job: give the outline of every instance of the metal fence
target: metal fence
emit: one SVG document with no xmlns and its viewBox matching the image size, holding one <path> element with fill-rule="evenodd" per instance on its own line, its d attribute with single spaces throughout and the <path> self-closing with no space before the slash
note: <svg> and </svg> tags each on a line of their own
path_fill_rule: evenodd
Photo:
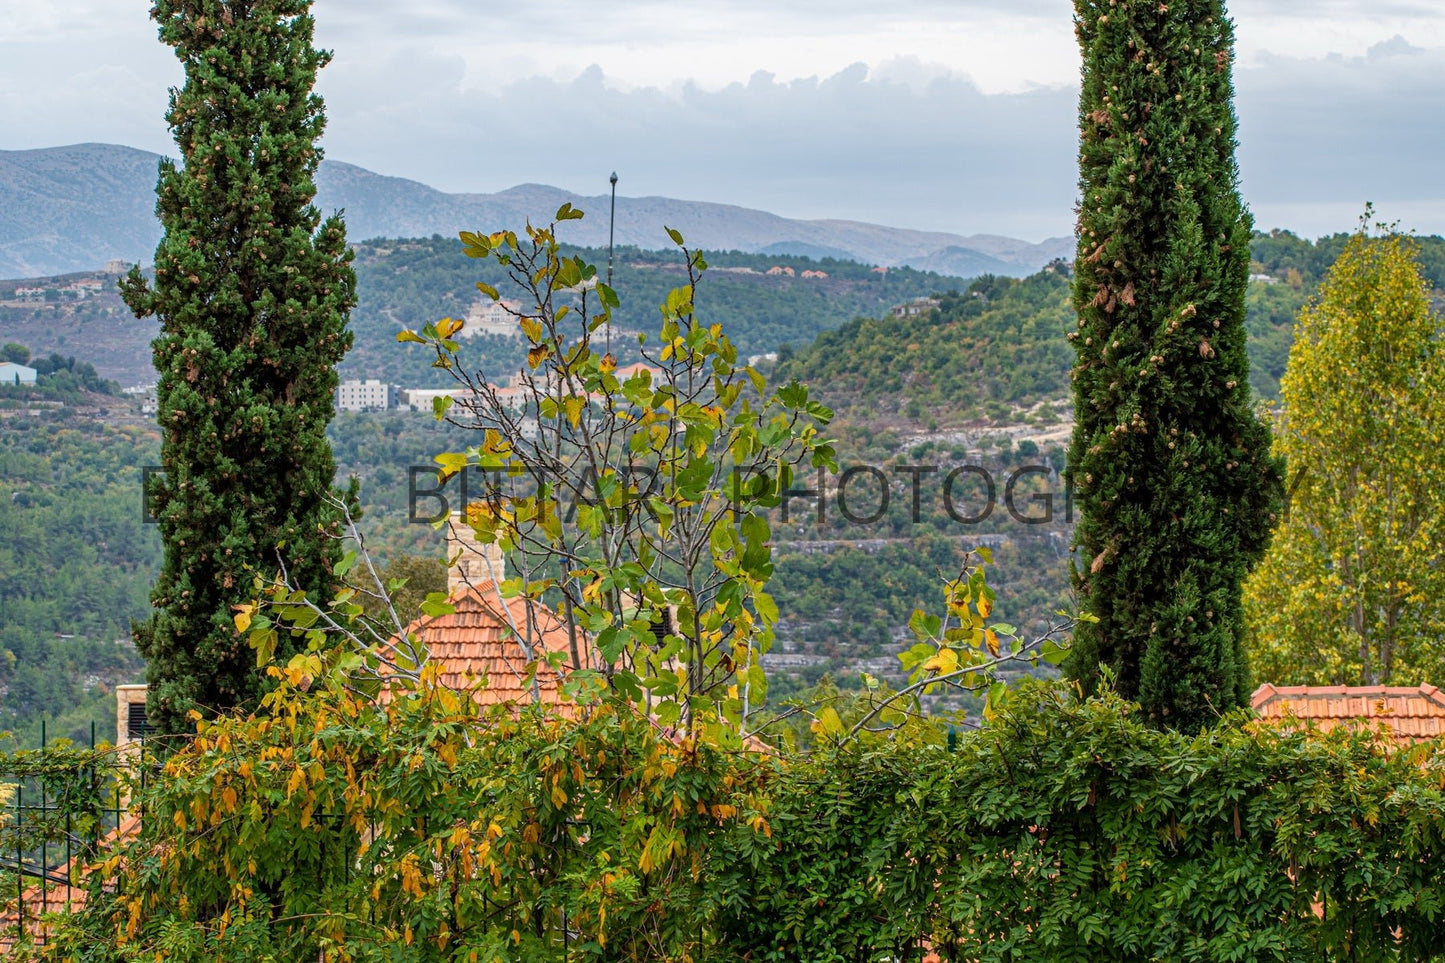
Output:
<svg viewBox="0 0 1445 963">
<path fill-rule="evenodd" d="M 127 812 L 124 769 L 139 758 L 138 747 L 122 749 L 97 748 L 95 723 L 91 722 L 88 743 L 78 746 L 66 741 L 50 743 L 45 721 L 41 723 L 41 748 L 0 754 L 0 785 L 10 785 L 12 795 L 0 813 L 0 876 L 14 877 L 5 892 L 0 892 L 0 950 L 25 937 L 44 943 L 47 929 L 39 922 L 46 913 L 70 909 L 85 896 L 79 875 L 85 863 L 96 855 L 101 842 L 138 813 Z M 135 777 L 143 785 L 146 767 L 137 765 Z"/>
</svg>

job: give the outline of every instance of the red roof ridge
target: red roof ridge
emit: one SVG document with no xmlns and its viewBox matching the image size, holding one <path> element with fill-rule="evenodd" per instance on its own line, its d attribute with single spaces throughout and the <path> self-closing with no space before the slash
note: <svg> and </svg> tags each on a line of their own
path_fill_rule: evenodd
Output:
<svg viewBox="0 0 1445 963">
<path fill-rule="evenodd" d="M 1440 689 L 1434 685 L 1423 683 L 1416 686 L 1397 686 L 1375 685 L 1365 686 L 1317 685 L 1277 686 L 1271 683 L 1264 683 L 1252 694 L 1251 705 L 1256 709 L 1277 697 L 1343 696 L 1364 697 L 1401 697 L 1418 696 L 1445 707 L 1445 698 L 1439 697 Z"/>
<path fill-rule="evenodd" d="M 1445 698 L 1438 687 L 1425 683 L 1415 686 L 1370 685 L 1366 686 L 1321 685 L 1277 686 L 1266 682 L 1253 693 L 1250 704 L 1264 719 L 1286 719 L 1308 724 L 1324 732 L 1340 725 L 1384 725 L 1396 742 L 1413 742 L 1445 735 Z"/>
<path fill-rule="evenodd" d="M 427 650 L 428 661 L 438 667 L 437 684 L 458 691 L 470 690 L 482 704 L 542 702 L 553 704 L 564 702 L 559 686 L 566 673 L 585 666 L 573 665 L 573 632 L 548 605 L 522 595 L 503 599 L 495 582 L 469 584 L 456 589 L 449 599 L 453 611 L 420 617 L 407 624 L 403 634 L 414 636 L 419 646 Z M 562 654 L 563 665 L 552 671 L 539 662 L 556 653 Z M 591 653 L 579 637 L 575 646 L 579 660 Z M 535 682 L 527 681 L 527 665 L 539 661 Z M 474 684 L 485 677 L 487 685 L 479 689 Z M 394 649 L 399 644 L 396 636 L 388 644 Z"/>
</svg>

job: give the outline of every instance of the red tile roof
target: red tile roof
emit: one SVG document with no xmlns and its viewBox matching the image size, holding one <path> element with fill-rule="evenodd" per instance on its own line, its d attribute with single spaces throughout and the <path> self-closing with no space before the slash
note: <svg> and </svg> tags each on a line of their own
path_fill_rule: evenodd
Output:
<svg viewBox="0 0 1445 963">
<path fill-rule="evenodd" d="M 574 668 L 571 635 L 566 625 L 546 605 L 521 598 L 501 599 L 492 586 L 463 588 L 451 595 L 452 613 L 416 620 L 406 630 L 427 648 L 430 660 L 440 668 L 439 684 L 459 691 L 471 688 L 479 680 L 486 679 L 487 687 L 475 689 L 474 697 L 479 704 L 528 704 L 537 700 L 554 705 L 563 701 L 560 691 L 560 678 Z M 535 690 L 526 680 L 529 662 L 538 661 Z M 561 653 L 560 669 L 543 664 L 549 653 Z M 579 633 L 577 649 L 585 665 L 588 648 Z M 530 639 L 531 660 L 519 639 Z"/>
<path fill-rule="evenodd" d="M 1265 683 L 1253 694 L 1251 705 L 1265 719 L 1296 719 L 1311 723 L 1324 733 L 1340 725 L 1352 725 L 1375 729 L 1384 723 L 1396 741 L 1409 743 L 1430 739 L 1445 733 L 1445 695 L 1436 686 L 1423 684 L 1416 687 L 1276 686 Z"/>
<path fill-rule="evenodd" d="M 38 883 L 26 888 L 17 913 L 17 906 L 8 903 L 0 914 L 0 956 L 8 955 L 17 941 L 17 924 L 22 924 L 23 931 L 28 940 L 43 944 L 49 935 L 50 925 L 42 921 L 42 916 L 59 912 L 71 912 L 83 908 L 88 895 L 84 879 L 95 866 L 77 857 L 53 871 L 53 877 L 71 880 L 71 884 L 48 882 Z M 140 831 L 140 816 L 132 812 L 122 819 L 119 826 L 104 837 L 98 850 L 103 853 L 120 842 L 133 838 Z"/>
</svg>

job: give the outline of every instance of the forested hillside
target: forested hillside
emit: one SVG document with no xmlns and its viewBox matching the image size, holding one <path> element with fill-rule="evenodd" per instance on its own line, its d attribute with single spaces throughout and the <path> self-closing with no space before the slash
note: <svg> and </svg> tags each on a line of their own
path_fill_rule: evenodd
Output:
<svg viewBox="0 0 1445 963">
<path fill-rule="evenodd" d="M 884 315 L 893 304 L 963 286 L 965 280 L 907 268 L 892 268 L 882 273 L 858 262 L 775 254 L 766 255 L 720 252 L 706 255 L 709 267 L 696 298 L 701 315 L 711 323 L 721 323 L 743 354 L 765 354 L 784 344 L 804 344 L 850 317 Z M 429 366 L 434 358 L 421 351 L 398 350 L 394 334 L 404 327 L 419 328 L 444 316 L 464 317 L 479 296 L 475 283 L 482 281 L 498 287 L 503 297 L 521 299 L 498 268 L 463 256 L 458 240 L 436 236 L 428 239 L 366 241 L 355 248 L 360 302 L 351 319 L 357 339 L 342 368 L 343 377 L 377 377 L 404 385 L 446 387 L 450 376 Z M 687 282 L 681 253 L 619 248 L 614 253 L 614 284 L 622 303 L 613 318 L 620 329 L 639 330 L 654 326 L 658 307 L 669 290 Z M 468 362 L 482 357 L 490 371 L 510 372 L 521 365 L 521 340 L 485 335 L 469 343 Z M 567 253 L 584 257 L 606 275 L 607 249 L 569 248 Z M 623 351 L 635 348 L 635 339 L 619 339 Z M 766 274 L 770 268 L 783 268 L 793 273 Z M 820 271 L 827 277 L 804 277 L 802 273 Z"/>
<path fill-rule="evenodd" d="M 1018 404 L 1066 394 L 1070 349 L 1063 337 L 1071 321 L 1068 280 L 1063 270 L 1042 272 L 1022 281 L 988 276 L 942 296 L 938 309 L 916 318 L 859 318 L 820 336 L 809 348 L 781 358 L 775 375 L 816 384 L 827 402 L 844 413 L 868 412 L 872 418 L 894 415 L 919 421 L 927 417 L 944 427 L 980 418 L 987 402 Z"/>
<path fill-rule="evenodd" d="M 1002 424 L 1043 399 L 1061 398 L 1068 393 L 1072 351 L 1064 338 L 1074 322 L 1066 268 L 1056 266 L 1023 280 L 986 276 L 942 296 L 937 311 L 919 318 L 858 318 L 818 336 L 811 346 L 781 353 L 775 375 L 817 384 L 825 399 L 848 419 L 895 421 L 903 425 L 946 427 L 984 420 Z M 1257 275 L 1250 285 L 1247 300 L 1251 381 L 1261 399 L 1275 399 L 1288 354 L 1295 318 L 1348 236 L 1336 235 L 1311 242 L 1284 231 L 1256 234 L 1252 247 Z M 1439 293 L 1445 286 L 1445 238 L 1421 238 L 1421 259 L 1427 278 Z"/>
<path fill-rule="evenodd" d="M 815 261 L 783 255 L 718 254 L 700 289 L 700 308 L 719 314 L 749 352 L 782 348 L 772 378 L 798 377 L 838 413 L 831 429 L 847 479 L 803 475 L 795 483 L 800 493 L 774 519 L 778 576 L 773 588 L 783 616 L 772 669 L 779 695 L 828 675 L 847 686 L 861 667 L 886 675 L 914 607 L 934 605 L 939 578 L 954 574 L 965 548 L 983 544 L 994 551 L 1000 610 L 1013 622 L 1037 628 L 1065 603 L 1072 514 L 1059 474 L 1069 431 L 1067 332 L 1073 323 L 1066 269 L 1060 266 L 1024 279 L 985 277 L 970 284 L 902 269 L 879 274 L 853 262 Z M 139 402 L 86 392 L 109 387 L 85 366 L 105 359 L 83 353 L 108 315 L 86 306 L 84 331 L 63 346 L 77 358 L 38 355 L 51 387 L 0 390 L 0 730 L 16 727 L 29 740 L 42 716 L 58 731 L 84 736 L 90 718 L 111 726 L 109 685 L 144 677 L 128 638 L 131 619 L 143 615 L 160 553 L 155 528 L 140 521 L 140 466 L 158 461 L 159 432 L 139 415 Z M 361 481 L 364 531 L 381 564 L 416 555 L 441 558 L 442 535 L 422 520 L 443 508 L 428 472 L 434 454 L 476 443 L 467 433 L 416 413 L 339 414 L 329 429 L 340 481 L 354 475 Z M 357 312 L 358 346 L 346 362 L 350 373 L 412 383 L 447 384 L 422 350 L 394 343 L 395 329 L 465 312 L 474 298 L 479 263 L 456 255 L 456 241 L 437 239 L 360 245 L 363 307 Z M 1276 398 L 1298 308 L 1309 298 L 1337 238 L 1311 243 L 1279 231 L 1255 238 L 1256 279 L 1248 297 L 1252 382 L 1261 398 Z M 624 249 L 615 258 L 623 325 L 650 326 L 656 301 L 684 277 L 671 255 Z M 887 316 L 887 306 L 938 291 L 939 310 L 907 320 Z M 513 341 L 497 338 L 467 344 L 465 358 L 515 361 Z M 1437 289 L 1445 276 L 1445 240 L 1425 238 L 1421 257 Z M 31 331 L 65 331 L 64 305 L 44 305 Z M 795 278 L 753 274 L 774 265 L 794 267 Z M 828 279 L 801 279 L 803 270 L 823 269 Z M 455 482 L 443 494 L 455 508 L 459 493 Z M 605 268 L 605 250 L 585 253 Z"/>
<path fill-rule="evenodd" d="M 821 336 L 804 351 L 783 353 L 776 374 L 819 385 L 838 409 L 870 418 L 948 427 L 984 418 L 1004 424 L 1013 410 L 1066 395 L 1072 355 L 1065 337 L 1073 323 L 1067 274 L 1058 268 L 1022 280 L 994 277 L 978 278 L 962 291 L 944 294 L 937 310 L 921 318 L 859 318 Z M 1287 358 L 1295 316 L 1314 286 L 1296 278 L 1296 283 L 1255 280 L 1247 297 L 1251 381 L 1261 398 L 1274 399 Z"/>
<path fill-rule="evenodd" d="M 9 409 L 0 423 L 0 730 L 15 730 L 22 740 L 34 745 L 41 717 L 49 720 L 50 734 L 87 739 L 91 719 L 100 723 L 99 737 L 114 738 L 112 685 L 143 680 L 144 668 L 130 641 L 130 620 L 144 615 L 159 560 L 159 540 L 153 527 L 143 523 L 140 500 L 142 467 L 158 460 L 159 431 L 151 426 L 110 426 L 66 412 L 26 414 Z"/>
<path fill-rule="evenodd" d="M 711 267 L 699 289 L 698 305 L 710 323 L 722 323 L 744 354 L 763 354 L 787 343 L 801 345 L 852 317 L 883 315 L 895 304 L 966 285 L 965 280 L 904 267 L 879 271 L 854 261 L 729 252 L 708 254 Z M 396 345 L 395 334 L 404 327 L 418 328 L 445 316 L 464 317 L 479 299 L 478 280 L 498 285 L 505 297 L 519 297 L 499 271 L 465 256 L 457 238 L 437 236 L 422 239 L 366 241 L 355 245 L 359 303 L 350 318 L 356 341 L 340 369 L 343 378 L 377 378 L 409 387 L 447 387 L 451 378 L 431 365 L 432 355 Z M 152 320 L 137 321 L 117 298 L 114 275 L 86 274 L 60 278 L 0 282 L 0 338 L 26 343 L 38 356 L 89 350 L 80 360 L 92 362 L 101 375 L 127 386 L 154 381 L 149 347 L 158 330 Z M 659 303 L 670 289 L 686 282 L 681 253 L 618 248 L 614 256 L 614 283 L 623 303 L 614 316 L 620 329 L 652 327 Z M 509 374 L 522 364 L 519 339 L 484 334 L 469 342 L 468 361 L 483 359 L 489 373 Z M 76 300 L 61 298 L 59 288 L 91 276 L 103 280 L 98 294 Z M 607 249 L 575 248 L 570 253 L 582 255 L 606 274 Z M 21 301 L 15 292 L 24 286 L 51 289 L 54 296 L 40 301 Z M 635 338 L 620 338 L 619 350 L 635 349 Z"/>
</svg>

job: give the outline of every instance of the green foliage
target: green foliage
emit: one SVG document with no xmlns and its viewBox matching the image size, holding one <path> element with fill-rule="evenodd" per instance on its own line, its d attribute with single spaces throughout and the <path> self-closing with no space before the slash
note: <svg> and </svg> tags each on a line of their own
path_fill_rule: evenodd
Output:
<svg viewBox="0 0 1445 963">
<path fill-rule="evenodd" d="M 1079 250 L 1073 296 L 1076 310 L 1075 433 L 1067 462 L 1082 514 L 1074 538 L 1080 554 L 1073 581 L 1082 607 L 1100 620 L 1078 631 L 1068 670 L 1092 692 L 1104 667 L 1113 673 L 1122 694 L 1139 700 L 1154 724 L 1194 731 L 1249 698 L 1239 584 L 1264 550 L 1280 493 L 1278 468 L 1269 455 L 1269 431 L 1252 409 L 1245 327 L 1245 296 L 1250 264 L 1250 220 L 1237 195 L 1231 72 L 1233 33 L 1219 0 L 1114 5 L 1078 0 L 1077 33 L 1085 61 L 1081 101 Z"/>
<path fill-rule="evenodd" d="M 1437 960 L 1445 943 L 1445 879 L 1441 879 L 1445 823 L 1439 747 L 1389 752 L 1371 734 L 1322 737 L 1249 724 L 1238 715 L 1199 737 L 1154 731 L 1137 710 L 1110 694 L 1081 703 L 1052 689 L 1016 693 L 988 730 L 959 735 L 955 752 L 934 729 L 885 743 L 826 748 L 788 765 L 770 787 L 772 842 L 744 838 L 718 854 L 717 900 L 729 910 L 718 922 L 732 960 L 801 961 L 919 958 L 929 947 L 945 960 L 1044 961 Z"/>
<path fill-rule="evenodd" d="M 123 842 L 90 880 L 93 896 L 84 910 L 61 921 L 43 955 L 47 959 L 216 961 L 289 960 L 536 961 L 702 959 L 714 938 L 709 842 L 739 828 L 746 836 L 767 839 L 765 780 L 775 765 L 763 756 L 724 753 L 693 738 L 666 739 L 645 716 L 604 705 L 569 721 L 534 712 L 478 714 L 466 697 L 432 685 L 379 706 L 346 690 L 339 677 L 324 677 L 306 693 L 284 678 L 255 717 L 228 715 L 202 725 L 193 743 L 171 756 L 147 792 L 142 837 Z"/>
<path fill-rule="evenodd" d="M 147 613 L 149 588 L 159 564 L 159 540 L 153 527 L 143 524 L 140 495 L 142 467 L 155 461 L 158 438 L 154 428 L 112 427 L 62 413 L 10 419 L 0 435 L 0 571 L 0 729 L 13 732 L 21 746 L 38 746 L 40 720 L 48 720 L 50 735 L 87 740 L 92 720 L 99 724 L 98 737 L 114 739 L 114 684 L 141 680 L 142 663 L 128 640 L 129 621 Z"/>
<path fill-rule="evenodd" d="M 225 716 L 211 722 L 148 783 L 144 832 L 101 855 L 84 909 L 57 920 L 41 959 L 102 961 L 179 960 L 562 960 L 825 961 L 920 958 L 928 948 L 947 960 L 1044 961 L 1432 960 L 1445 944 L 1445 798 L 1438 745 L 1390 751 L 1375 735 L 1338 730 L 1326 737 L 1248 722 L 1240 715 L 1195 738 L 1150 728 L 1137 708 L 1108 693 L 1083 702 L 1051 686 L 1015 692 L 987 729 L 953 735 L 915 723 L 890 738 L 821 745 L 807 757 L 722 752 L 701 740 L 665 738 L 649 720 L 608 704 L 566 720 L 498 710 L 482 715 L 451 691 L 427 686 L 380 706 L 348 691 L 340 674 L 303 678 L 289 668 L 256 717 Z"/>
<path fill-rule="evenodd" d="M 770 390 L 760 372 L 743 362 L 719 323 L 709 323 L 697 312 L 696 293 L 706 260 L 683 246 L 687 282 L 666 293 L 658 334 L 633 336 L 647 368 L 619 368 L 611 313 L 620 299 L 585 260 L 564 254 L 553 226 L 487 235 L 461 233 L 466 255 L 502 266 L 527 300 L 511 310 L 528 346 L 525 367 L 514 375 L 487 360 L 472 368 L 455 336 L 462 324 L 451 318 L 397 334 L 397 341 L 431 345 L 438 366 L 453 373 L 467 390 L 453 406 L 439 405 L 437 417 L 474 429 L 474 445 L 435 456 L 446 476 L 474 467 L 493 476 L 490 489 L 466 506 L 465 522 L 483 544 L 500 543 L 517 575 L 502 585 L 503 594 L 548 602 L 574 643 L 565 689 L 584 703 L 604 690 L 644 707 L 663 723 L 702 727 L 721 739 L 747 732 L 749 710 L 767 697 L 761 658 L 771 645 L 780 610 L 765 588 L 774 571 L 766 510 L 778 505 L 797 465 L 832 466 L 832 447 L 819 433 L 832 414 L 795 381 Z M 522 397 L 506 399 L 495 388 L 500 376 L 510 376 Z M 583 216 L 568 205 L 556 213 L 559 222 Z M 495 300 L 499 291 L 484 280 L 476 287 Z"/>
<path fill-rule="evenodd" d="M 41 868 L 53 874 L 70 859 L 78 867 L 97 857 L 105 835 L 115 828 L 120 803 L 118 794 L 124 784 L 122 756 L 107 744 L 80 746 L 62 738 L 39 748 L 0 753 L 0 821 L 0 866 L 19 864 L 29 870 Z M 15 919 L 7 913 L 0 913 L 5 925 L 0 928 L 0 942 L 16 935 L 8 929 Z M 37 885 L 35 877 L 26 878 L 27 887 Z M 13 898 L 15 891 L 12 887 L 5 896 Z M 7 812 L 5 806 L 24 806 Z M 26 911 L 39 914 L 39 906 Z"/>
<path fill-rule="evenodd" d="M 46 357 L 25 362 L 36 371 L 37 377 L 33 385 L 0 384 L 0 399 L 43 399 L 74 404 L 84 401 L 87 393 L 119 395 L 119 384 L 100 377 L 93 365 L 88 362 L 78 361 L 74 355 L 66 357 L 53 353 Z M 19 350 L 9 352 L 17 356 L 29 354 L 29 350 L 15 343 L 5 347 Z"/>
<path fill-rule="evenodd" d="M 1445 662 L 1437 641 L 1445 632 L 1445 477 L 1437 458 L 1445 442 L 1445 352 L 1441 345 L 1441 318 L 1431 310 L 1414 240 L 1395 235 L 1369 237 L 1363 229 L 1346 243 L 1317 296 L 1301 313 L 1282 386 L 1285 408 L 1275 448 L 1286 459 L 1291 485 L 1290 505 L 1268 554 L 1248 583 L 1245 602 L 1251 628 L 1251 654 L 1262 677 L 1278 683 L 1413 684 L 1445 677 Z"/>
<path fill-rule="evenodd" d="M 158 316 L 163 330 L 154 344 L 164 475 L 153 493 L 165 546 L 164 568 L 154 590 L 155 616 L 136 628 L 136 641 L 148 661 L 150 718 L 165 733 L 187 730 L 187 713 L 253 703 L 264 687 L 250 652 L 231 624 L 231 607 L 249 598 L 254 577 L 273 574 L 283 555 L 292 580 L 318 593 L 328 589 L 339 552 L 327 533 L 336 527 L 331 490 L 333 464 L 323 431 L 333 412 L 337 365 L 351 341 L 345 318 L 355 299 L 355 281 L 340 217 L 324 221 L 311 204 L 323 117 L 321 100 L 311 90 L 329 55 L 312 47 L 313 23 L 306 0 L 278 0 L 217 6 L 162 0 L 152 9 L 163 43 L 173 48 L 185 69 L 185 85 L 172 93 L 168 118 L 184 164 L 161 163 L 157 210 L 164 229 L 151 286 L 135 268 L 122 285 L 124 299 L 138 317 Z"/>
</svg>

